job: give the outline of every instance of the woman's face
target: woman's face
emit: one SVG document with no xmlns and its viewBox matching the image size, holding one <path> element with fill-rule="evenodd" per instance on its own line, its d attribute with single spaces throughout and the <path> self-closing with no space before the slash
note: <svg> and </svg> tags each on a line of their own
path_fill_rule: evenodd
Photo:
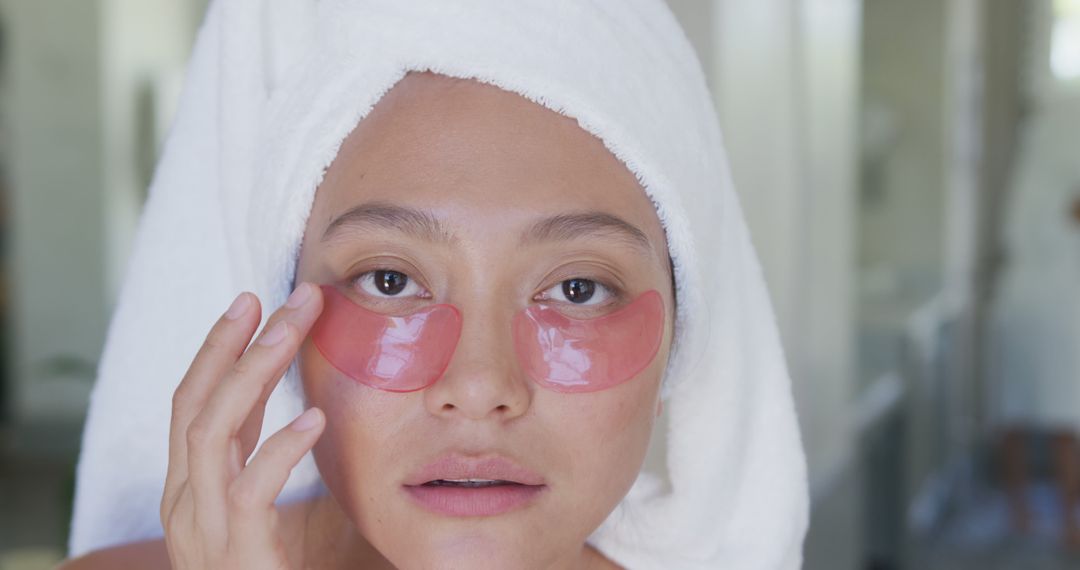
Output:
<svg viewBox="0 0 1080 570">
<path fill-rule="evenodd" d="M 461 336 L 443 376 L 423 390 L 401 393 L 382 391 L 353 380 L 330 365 L 308 337 L 299 356 L 308 401 L 326 412 L 329 424 L 314 453 L 329 490 L 365 538 L 391 561 L 402 567 L 537 567 L 562 564 L 581 555 L 584 541 L 625 495 L 640 469 L 659 404 L 659 389 L 670 346 L 673 302 L 665 236 L 653 206 L 627 168 L 572 120 L 496 87 L 429 74 L 410 74 L 388 93 L 343 144 L 317 192 L 303 242 L 296 280 L 335 286 L 353 302 L 379 314 L 402 315 L 436 304 L 452 304 L 462 315 Z M 657 355 L 641 373 L 607 390 L 567 394 L 543 388 L 529 378 L 517 358 L 510 326 L 515 313 L 541 303 L 580 320 L 611 314 L 648 290 L 659 290 L 664 301 L 663 337 Z M 428 467 L 441 461 L 472 466 L 506 461 L 526 471 L 532 487 L 524 501 L 516 494 L 507 504 L 450 498 L 482 514 L 440 512 L 408 490 Z"/>
</svg>

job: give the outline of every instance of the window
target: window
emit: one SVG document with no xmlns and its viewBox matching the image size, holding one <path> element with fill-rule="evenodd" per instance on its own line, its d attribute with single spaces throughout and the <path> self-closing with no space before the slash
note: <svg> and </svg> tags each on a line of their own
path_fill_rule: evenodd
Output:
<svg viewBox="0 0 1080 570">
<path fill-rule="evenodd" d="M 1054 19 L 1051 43 L 1051 70 L 1056 78 L 1066 80 L 1080 78 L 1080 0 L 1054 0 Z"/>
</svg>

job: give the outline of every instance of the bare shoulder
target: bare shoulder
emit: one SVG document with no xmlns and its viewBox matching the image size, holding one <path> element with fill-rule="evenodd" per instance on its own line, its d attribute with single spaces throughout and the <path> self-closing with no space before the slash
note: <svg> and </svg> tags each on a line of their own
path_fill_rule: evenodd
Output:
<svg viewBox="0 0 1080 570">
<path fill-rule="evenodd" d="M 163 538 L 116 546 L 92 552 L 75 559 L 67 560 L 56 570 L 113 570 L 117 568 L 129 568 L 133 570 L 154 570 L 171 568 L 165 544 Z"/>
<path fill-rule="evenodd" d="M 587 544 L 586 549 L 588 556 L 588 570 L 624 570 L 623 567 L 608 558 L 593 546 Z"/>
</svg>

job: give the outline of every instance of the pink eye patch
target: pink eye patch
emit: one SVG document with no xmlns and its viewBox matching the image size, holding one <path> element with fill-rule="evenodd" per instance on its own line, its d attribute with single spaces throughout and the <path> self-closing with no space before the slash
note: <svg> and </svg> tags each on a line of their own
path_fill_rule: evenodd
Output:
<svg viewBox="0 0 1080 570">
<path fill-rule="evenodd" d="M 543 387 L 560 392 L 588 392 L 607 389 L 633 378 L 653 360 L 659 348 L 663 333 L 664 309 L 662 298 L 658 291 L 652 290 L 641 295 L 628 305 L 611 314 L 591 319 L 571 319 L 551 307 L 536 305 L 514 315 L 513 332 L 517 355 L 528 375 Z"/>
<path fill-rule="evenodd" d="M 609 388 L 633 378 L 652 361 L 658 351 L 663 334 L 664 312 L 662 297 L 654 290 L 643 294 L 628 305 L 611 314 L 591 319 L 571 319 L 551 307 L 536 305 L 515 314 L 511 324 L 517 357 L 526 373 L 542 387 L 559 392 L 590 392 Z M 435 305 L 405 316 L 393 316 L 376 313 L 354 303 L 331 286 L 323 285 L 324 309 L 311 331 L 312 342 L 327 361 L 346 376 L 371 387 L 392 392 L 405 392 L 423 389 L 439 379 L 448 366 L 461 334 L 462 316 L 454 306 L 446 304 Z"/>
<path fill-rule="evenodd" d="M 441 376 L 449 363 L 461 332 L 461 315 L 454 306 L 446 304 L 435 305 L 405 316 L 393 316 L 380 314 L 357 305 L 331 286 L 323 285 L 324 309 L 310 333 L 315 346 L 327 361 L 345 375 L 373 388 L 394 392 L 414 391 L 427 387 Z"/>
</svg>

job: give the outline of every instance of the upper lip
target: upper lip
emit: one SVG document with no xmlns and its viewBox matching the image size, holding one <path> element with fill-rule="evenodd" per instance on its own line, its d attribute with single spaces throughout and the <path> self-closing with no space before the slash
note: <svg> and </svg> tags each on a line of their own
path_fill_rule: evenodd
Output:
<svg viewBox="0 0 1080 570">
<path fill-rule="evenodd" d="M 498 455 L 487 455 L 475 457 L 452 453 L 442 456 L 416 471 L 406 479 L 405 486 L 416 486 L 438 480 L 496 480 L 512 482 L 527 485 L 545 485 L 543 477 L 505 457 Z"/>
</svg>

